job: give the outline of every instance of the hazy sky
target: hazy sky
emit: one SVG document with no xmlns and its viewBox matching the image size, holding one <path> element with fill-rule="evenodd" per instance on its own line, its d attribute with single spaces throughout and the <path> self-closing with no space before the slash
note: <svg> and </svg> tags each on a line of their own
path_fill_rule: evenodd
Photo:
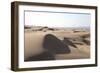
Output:
<svg viewBox="0 0 100 73">
<path fill-rule="evenodd" d="M 56 12 L 45 12 L 47 11 L 43 12 L 45 11 L 41 12 L 36 12 L 38 11 L 34 12 L 32 11 L 30 12 L 25 12 L 25 25 L 41 26 L 56 27 L 89 27 L 91 23 L 90 24 L 91 20 L 90 22 L 91 18 L 91 15 L 87 13 L 72 13 L 68 12 L 64 13 Z"/>
</svg>

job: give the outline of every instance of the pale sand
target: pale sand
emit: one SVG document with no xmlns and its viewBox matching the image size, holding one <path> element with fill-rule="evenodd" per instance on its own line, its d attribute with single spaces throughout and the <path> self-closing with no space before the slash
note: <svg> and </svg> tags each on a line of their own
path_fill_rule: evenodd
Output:
<svg viewBox="0 0 100 73">
<path fill-rule="evenodd" d="M 81 40 L 81 38 L 80 37 L 84 35 L 91 34 L 87 31 L 83 32 L 79 31 L 81 32 L 73 32 L 73 30 L 65 30 L 67 31 L 63 30 L 59 30 L 53 31 L 49 30 L 45 31 L 47 32 L 39 31 L 25 30 L 25 48 L 24 55 L 25 59 L 32 56 L 42 53 L 44 50 L 42 46 L 43 40 L 45 35 L 48 34 L 53 34 L 54 35 L 61 40 L 63 40 L 64 37 L 72 39 L 76 39 L 77 41 L 75 42 L 81 43 L 84 45 L 74 44 L 78 47 L 76 48 L 69 46 L 71 50 L 71 53 L 69 54 L 57 54 L 55 55 L 56 59 L 79 59 L 90 58 L 90 45 L 86 45 L 84 42 L 80 42 Z M 89 37 L 88 38 L 89 40 Z"/>
</svg>

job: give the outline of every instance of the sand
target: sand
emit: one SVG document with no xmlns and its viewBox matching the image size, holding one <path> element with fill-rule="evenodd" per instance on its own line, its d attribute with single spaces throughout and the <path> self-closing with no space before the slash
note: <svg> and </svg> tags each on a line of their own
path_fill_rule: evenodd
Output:
<svg viewBox="0 0 100 73">
<path fill-rule="evenodd" d="M 88 39 L 89 42 L 90 40 L 90 36 L 87 36 L 84 38 L 81 36 L 90 35 L 90 32 L 88 31 L 78 30 L 77 28 L 78 32 L 73 31 L 75 30 L 70 29 L 66 30 L 62 29 L 56 30 L 50 30 L 46 28 L 46 29 L 41 30 L 41 31 L 37 29 L 38 30 L 32 30 L 36 28 L 33 27 L 32 29 L 25 29 L 25 47 L 24 56 L 26 60 L 28 57 L 29 57 L 37 55 L 43 52 L 44 50 L 43 46 L 42 46 L 44 38 L 45 35 L 48 34 L 52 34 L 54 35 L 61 40 L 64 40 L 62 39 L 67 38 L 73 42 L 77 47 L 77 48 L 70 46 L 69 45 L 71 52 L 72 53 L 66 54 L 56 54 L 55 56 L 57 60 L 64 59 L 83 59 L 90 58 L 90 45 L 88 45 L 81 40 L 84 39 Z"/>
</svg>

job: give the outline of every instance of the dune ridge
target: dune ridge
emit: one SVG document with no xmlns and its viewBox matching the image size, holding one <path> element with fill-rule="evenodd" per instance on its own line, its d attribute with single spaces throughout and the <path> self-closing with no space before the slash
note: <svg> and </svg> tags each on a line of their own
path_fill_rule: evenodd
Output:
<svg viewBox="0 0 100 73">
<path fill-rule="evenodd" d="M 57 28 L 42 27 L 38 26 L 40 27 L 36 26 L 38 27 L 35 26 L 35 27 L 30 26 L 32 27 L 27 27 L 26 25 L 25 30 L 25 36 L 24 34 L 25 38 L 25 47 L 24 56 L 26 60 L 28 57 L 34 56 L 40 54 L 45 51 L 42 45 L 44 40 L 44 38 L 47 34 L 51 34 L 55 36 L 60 40 L 64 42 L 65 42 L 65 44 L 69 46 L 71 51 L 71 53 L 67 54 L 68 53 L 60 54 L 55 54 L 55 55 L 56 60 L 65 59 L 83 59 L 90 58 L 90 31 L 86 30 L 81 29 L 83 30 L 78 29 L 80 30 L 65 28 L 67 29 Z M 66 41 L 63 39 L 67 39 L 74 44 L 73 45 L 73 46 L 66 44 Z"/>
</svg>

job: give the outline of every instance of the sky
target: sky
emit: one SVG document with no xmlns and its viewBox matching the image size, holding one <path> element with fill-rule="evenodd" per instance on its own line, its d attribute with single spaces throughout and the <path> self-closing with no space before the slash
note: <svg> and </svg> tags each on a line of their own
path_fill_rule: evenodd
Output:
<svg viewBox="0 0 100 73">
<path fill-rule="evenodd" d="M 91 15 L 88 13 L 78 13 L 64 12 L 55 12 L 41 11 L 27 11 L 29 12 L 25 12 L 25 25 L 34 26 L 40 26 L 55 27 L 82 27 L 80 28 L 85 27 L 90 27 L 90 26 L 91 22 L 90 24 L 91 20 L 90 22 L 91 18 Z"/>
</svg>

